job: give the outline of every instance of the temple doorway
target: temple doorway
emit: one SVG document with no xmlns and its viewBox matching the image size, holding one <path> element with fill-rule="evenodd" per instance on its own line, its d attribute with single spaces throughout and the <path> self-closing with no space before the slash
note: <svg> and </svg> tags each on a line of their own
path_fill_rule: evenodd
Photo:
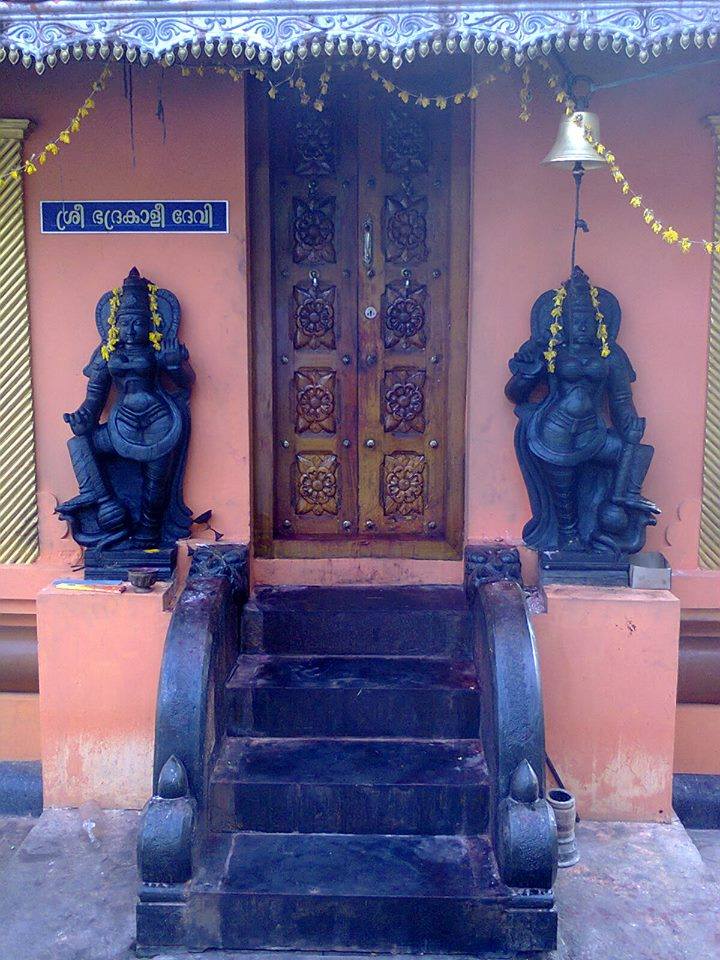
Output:
<svg viewBox="0 0 720 960">
<path fill-rule="evenodd" d="M 250 84 L 248 102 L 249 189 L 254 390 L 254 537 L 258 556 L 291 557 L 377 556 L 439 559 L 460 557 L 463 531 L 470 192 L 470 110 L 426 108 L 400 98 L 367 71 L 335 69 L 321 112 L 312 106 L 312 89 L 324 81 L 307 72 L 300 91 L 288 84 L 274 100 L 257 84 Z M 460 81 L 455 75 L 447 80 L 449 90 Z"/>
</svg>

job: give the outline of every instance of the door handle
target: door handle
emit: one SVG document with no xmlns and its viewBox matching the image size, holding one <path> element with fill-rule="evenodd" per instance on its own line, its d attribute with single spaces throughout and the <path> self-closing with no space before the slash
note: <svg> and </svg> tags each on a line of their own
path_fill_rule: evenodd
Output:
<svg viewBox="0 0 720 960">
<path fill-rule="evenodd" d="M 374 256 L 373 222 L 371 217 L 367 217 L 363 224 L 363 264 L 369 272 L 372 269 Z"/>
</svg>

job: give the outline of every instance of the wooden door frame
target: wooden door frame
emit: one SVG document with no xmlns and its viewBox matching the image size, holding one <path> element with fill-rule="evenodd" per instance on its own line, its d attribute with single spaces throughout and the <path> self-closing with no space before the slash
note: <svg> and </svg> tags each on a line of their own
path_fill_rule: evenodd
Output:
<svg viewBox="0 0 720 960">
<path fill-rule="evenodd" d="M 274 429 L 268 435 L 267 423 L 273 425 L 273 306 L 272 251 L 270 231 L 270 170 L 267 96 L 247 85 L 245 98 L 247 215 L 249 314 L 251 383 L 252 537 L 256 558 L 306 558 L 377 557 L 413 559 L 455 560 L 462 558 L 465 518 L 466 391 L 468 364 L 470 258 L 472 136 L 465 106 L 452 111 L 452 202 L 450 250 L 463 250 L 462 263 L 452 270 L 450 282 L 450 324 L 453 332 L 447 370 L 448 382 L 463 385 L 462 409 L 447 423 L 447 489 L 454 492 L 446 513 L 446 535 L 444 539 L 384 540 L 278 540 L 273 537 L 273 513 Z"/>
</svg>

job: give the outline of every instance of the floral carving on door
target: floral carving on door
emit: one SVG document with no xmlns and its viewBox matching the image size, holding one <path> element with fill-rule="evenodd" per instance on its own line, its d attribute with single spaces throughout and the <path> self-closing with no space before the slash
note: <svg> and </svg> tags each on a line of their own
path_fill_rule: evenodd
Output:
<svg viewBox="0 0 720 960">
<path fill-rule="evenodd" d="M 385 372 L 382 385 L 381 413 L 384 430 L 388 432 L 408 433 L 412 432 L 423 433 L 426 425 L 424 410 L 425 405 L 424 388 L 426 377 L 426 371 L 415 368 L 396 368 Z"/>
<path fill-rule="evenodd" d="M 335 158 L 333 128 L 329 117 L 320 115 L 312 111 L 303 111 L 295 126 L 295 135 L 293 143 L 293 168 L 295 175 L 308 177 L 331 176 L 335 174 Z"/>
<path fill-rule="evenodd" d="M 335 392 L 336 388 L 336 375 L 334 371 L 327 369 L 301 368 L 294 373 L 293 383 L 295 407 L 295 429 L 298 434 L 307 432 L 335 434 L 336 426 L 335 414 L 336 404 Z"/>
<path fill-rule="evenodd" d="M 425 509 L 426 461 L 424 455 L 413 452 L 396 451 L 384 456 L 381 471 L 381 497 L 385 516 L 408 519 L 422 515 Z"/>
<path fill-rule="evenodd" d="M 386 261 L 392 263 L 423 263 L 428 259 L 427 236 L 427 221 L 428 201 L 426 197 L 415 197 L 407 188 L 401 195 L 386 196 L 384 209 L 385 231 L 385 253 Z"/>
<path fill-rule="evenodd" d="M 404 349 L 412 347 L 424 348 L 427 340 L 426 319 L 426 309 L 428 294 L 426 286 L 412 283 L 408 279 L 388 284 L 381 298 L 381 315 L 384 333 L 384 341 L 386 348 L 398 347 Z"/>
<path fill-rule="evenodd" d="M 337 515 L 339 507 L 338 458 L 332 453 L 298 453 L 295 458 L 293 500 L 294 508 L 297 515 L 313 514 L 320 517 L 324 514 Z"/>
<path fill-rule="evenodd" d="M 293 286 L 290 326 L 293 343 L 296 349 L 306 348 L 315 350 L 323 348 L 335 349 L 335 311 L 336 289 L 335 285 L 320 285 L 314 277 L 312 282 L 306 286 L 298 284 Z"/>
<path fill-rule="evenodd" d="M 417 118 L 408 112 L 391 109 L 384 125 L 382 151 L 383 163 L 387 171 L 405 176 L 427 171 L 429 154 L 429 139 L 427 129 Z"/>
<path fill-rule="evenodd" d="M 336 263 L 336 253 L 334 244 L 335 232 L 335 218 L 336 198 L 332 196 L 321 197 L 317 195 L 312 183 L 307 201 L 297 197 L 293 197 L 293 259 L 295 263 L 307 262 L 312 263 Z"/>
<path fill-rule="evenodd" d="M 338 71 L 322 112 L 305 108 L 293 91 L 272 101 L 249 92 L 254 113 L 262 119 L 267 143 L 254 135 L 249 143 L 251 184 L 250 235 L 253 264 L 253 384 L 258 397 L 253 411 L 254 463 L 254 518 L 258 555 L 284 557 L 338 557 L 457 558 L 462 545 L 463 505 L 464 369 L 466 346 L 469 132 L 462 110 L 422 110 L 364 86 L 356 71 Z M 323 65 L 308 62 L 303 68 L 308 96 L 318 81 Z"/>
</svg>

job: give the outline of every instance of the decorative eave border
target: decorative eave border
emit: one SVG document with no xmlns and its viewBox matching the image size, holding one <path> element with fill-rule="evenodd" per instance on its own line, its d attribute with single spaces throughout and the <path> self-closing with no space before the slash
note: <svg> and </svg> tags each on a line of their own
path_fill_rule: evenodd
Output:
<svg viewBox="0 0 720 960">
<path fill-rule="evenodd" d="M 341 14 L 330 0 L 201 0 L 112 0 L 102 3 L 89 0 L 47 0 L 30 4 L 0 0 L 0 58 L 42 71 L 58 62 L 94 57 L 137 60 L 144 64 L 153 59 L 168 62 L 218 53 L 270 61 L 275 68 L 297 56 L 355 52 L 393 61 L 395 66 L 429 52 L 483 50 L 519 61 L 556 48 L 598 47 L 637 56 L 643 62 L 659 54 L 677 40 L 682 47 L 714 45 L 720 28 L 720 5 L 679 2 L 659 2 L 636 6 L 614 0 L 588 4 L 496 3 L 393 3 L 352 0 Z"/>
</svg>

